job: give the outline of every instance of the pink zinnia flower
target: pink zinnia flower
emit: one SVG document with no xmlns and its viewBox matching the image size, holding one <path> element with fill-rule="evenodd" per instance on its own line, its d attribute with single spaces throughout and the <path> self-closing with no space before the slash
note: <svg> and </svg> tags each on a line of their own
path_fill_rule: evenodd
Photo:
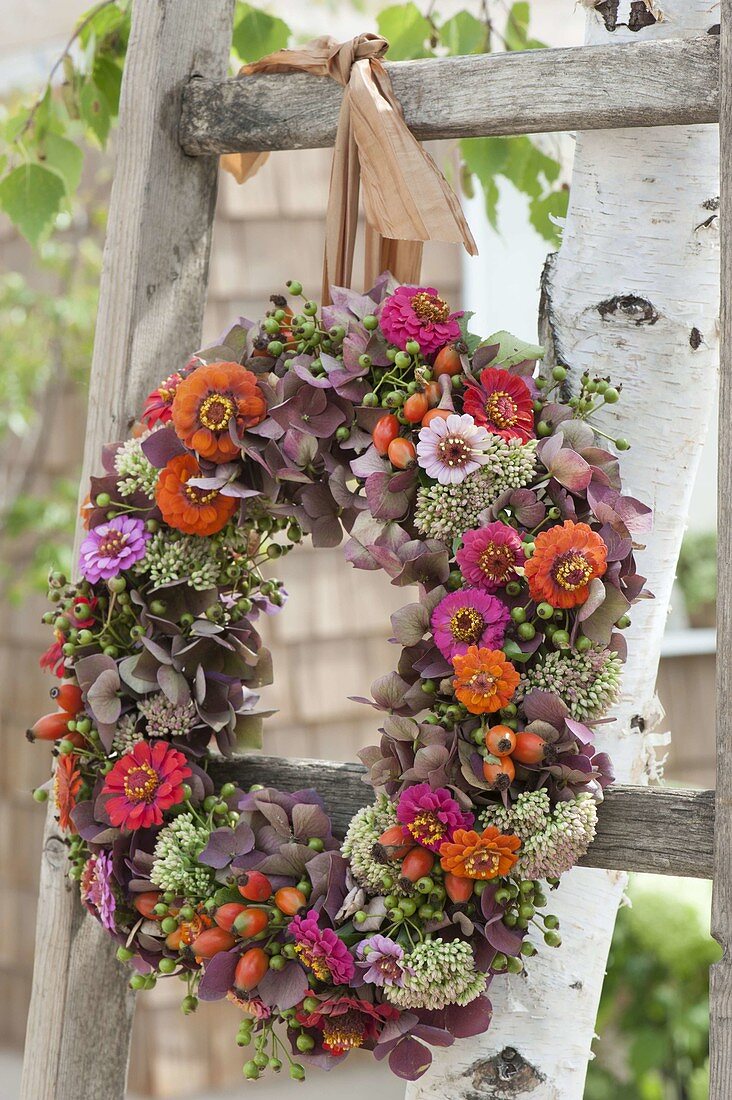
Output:
<svg viewBox="0 0 732 1100">
<path fill-rule="evenodd" d="M 116 907 L 116 901 L 111 884 L 113 869 L 113 860 L 111 852 L 102 851 L 90 856 L 83 867 L 80 885 L 82 902 L 109 932 L 116 932 L 114 915 Z"/>
<path fill-rule="evenodd" d="M 532 395 L 523 379 L 502 369 L 488 367 L 481 372 L 479 384 L 469 382 L 464 397 L 464 411 L 474 417 L 475 421 L 506 440 L 517 438 L 524 442 L 534 437 L 534 417 Z"/>
<path fill-rule="evenodd" d="M 147 544 L 151 536 L 141 519 L 125 516 L 117 516 L 108 522 L 103 523 L 93 529 L 83 541 L 80 551 L 80 568 L 84 577 L 92 583 L 113 578 L 145 556 Z"/>
<path fill-rule="evenodd" d="M 102 794 L 113 795 L 105 804 L 111 825 L 132 831 L 163 823 L 163 811 L 183 801 L 183 782 L 192 774 L 184 755 L 164 741 L 158 741 L 153 745 L 146 741 L 140 741 L 114 765 L 107 776 Z"/>
<path fill-rule="evenodd" d="M 452 413 L 445 419 L 436 417 L 425 427 L 420 430 L 417 448 L 418 463 L 430 477 L 434 478 L 441 484 L 458 484 L 482 465 L 489 461 L 489 457 L 484 453 L 490 442 L 490 434 L 485 428 L 477 426 L 471 415 Z"/>
<path fill-rule="evenodd" d="M 442 842 L 452 839 L 453 832 L 457 829 L 471 829 L 474 823 L 474 815 L 462 811 L 458 803 L 446 788 L 432 789 L 428 783 L 421 783 L 405 789 L 401 795 L 397 809 L 397 818 L 419 844 L 433 851 L 438 851 Z"/>
<path fill-rule="evenodd" d="M 516 578 L 516 569 L 522 567 L 526 560 L 520 536 L 514 528 L 499 521 L 495 521 L 479 529 L 467 531 L 463 534 L 463 545 L 456 555 L 456 560 L 463 576 L 468 583 L 490 592 L 494 592 Z"/>
<path fill-rule="evenodd" d="M 401 286 L 383 302 L 380 317 L 380 324 L 383 334 L 390 343 L 404 350 L 408 342 L 413 340 L 419 343 L 422 355 L 430 356 L 448 343 L 458 340 L 461 336 L 458 320 L 463 312 L 451 313 L 446 302 L 439 297 L 435 288 L 428 287 Z"/>
<path fill-rule="evenodd" d="M 331 928 L 319 928 L 317 911 L 311 909 L 305 917 L 295 916 L 288 926 L 288 931 L 295 941 L 295 951 L 299 959 L 314 975 L 319 981 L 331 981 L 337 985 L 347 983 L 355 972 L 355 963 L 346 946 Z"/>
<path fill-rule="evenodd" d="M 501 649 L 510 617 L 509 609 L 496 597 L 480 590 L 468 588 L 449 594 L 442 599 L 432 614 L 431 623 L 435 643 L 445 658 L 450 661 L 455 655 L 464 655 L 471 646 L 493 651 Z"/>
</svg>

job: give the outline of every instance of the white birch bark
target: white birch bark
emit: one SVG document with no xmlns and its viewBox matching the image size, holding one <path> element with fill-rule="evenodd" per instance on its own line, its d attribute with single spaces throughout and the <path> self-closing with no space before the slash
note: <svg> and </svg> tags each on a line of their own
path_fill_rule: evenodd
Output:
<svg viewBox="0 0 732 1100">
<path fill-rule="evenodd" d="M 546 324 L 558 356 L 577 378 L 584 368 L 625 384 L 624 398 L 597 422 L 614 436 L 627 436 L 633 449 L 621 456 L 626 488 L 654 506 L 655 526 L 639 565 L 656 597 L 633 608 L 623 694 L 615 713 L 616 721 L 596 743 L 612 754 L 619 782 L 645 783 L 655 772 L 649 735 L 657 709 L 654 696 L 656 672 L 676 562 L 700 451 L 712 418 L 716 383 L 719 257 L 716 212 L 718 201 L 718 144 L 715 126 L 585 132 L 578 135 L 568 218 L 560 250 L 546 271 Z M 621 873 L 577 869 L 565 876 L 549 907 L 560 916 L 563 946 L 530 960 L 529 977 L 498 977 L 490 987 L 495 1019 L 486 1034 L 437 1053 L 430 1073 L 407 1089 L 408 1100 L 453 1100 L 478 1096 L 532 1100 L 581 1100 L 612 930 L 627 878 Z M 706 0 L 664 0 L 649 6 L 662 21 L 636 32 L 620 25 L 631 21 L 630 0 L 605 1 L 600 10 L 588 12 L 587 42 L 592 43 L 700 35 L 719 20 L 719 5 Z M 615 31 L 606 28 L 617 8 Z"/>
</svg>

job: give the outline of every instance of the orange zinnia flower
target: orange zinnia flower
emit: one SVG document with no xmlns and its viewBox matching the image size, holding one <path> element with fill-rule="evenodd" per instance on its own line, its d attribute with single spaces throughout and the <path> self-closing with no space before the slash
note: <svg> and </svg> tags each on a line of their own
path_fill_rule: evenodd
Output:
<svg viewBox="0 0 732 1100">
<path fill-rule="evenodd" d="M 587 600 L 591 581 L 605 573 L 607 566 L 607 548 L 602 538 L 585 523 L 575 523 L 568 520 L 560 527 L 554 527 L 541 533 L 536 537 L 533 555 L 525 564 L 525 573 L 532 597 L 537 601 L 546 601 L 556 608 L 566 609 L 581 605 Z"/>
<path fill-rule="evenodd" d="M 471 645 L 463 655 L 456 655 L 451 659 L 457 675 L 453 681 L 457 697 L 472 714 L 492 713 L 507 705 L 510 701 L 519 683 L 520 677 L 513 665 L 506 658 L 502 651 L 483 648 Z"/>
<path fill-rule="evenodd" d="M 239 455 L 239 448 L 230 436 L 229 429 L 232 420 L 239 431 L 260 424 L 266 413 L 266 401 L 254 374 L 238 364 L 230 362 L 217 362 L 199 367 L 178 385 L 172 405 L 172 420 L 175 431 L 188 448 L 214 463 L 227 463 Z"/>
<path fill-rule="evenodd" d="M 502 834 L 500 830 L 494 826 L 487 826 L 481 834 L 471 830 L 456 830 L 451 841 L 444 842 L 440 848 L 441 865 L 443 870 L 461 878 L 484 880 L 506 875 L 517 861 L 518 857 L 516 853 L 521 844 L 519 837 L 512 834 Z"/>
<path fill-rule="evenodd" d="M 202 536 L 209 536 L 221 530 L 233 515 L 239 503 L 236 498 L 222 495 L 218 489 L 203 489 L 188 485 L 189 479 L 203 476 L 200 467 L 194 455 L 186 454 L 174 457 L 160 472 L 156 489 L 156 501 L 166 523 L 184 533 Z"/>
<path fill-rule="evenodd" d="M 82 785 L 82 779 L 78 766 L 78 758 L 75 754 L 59 755 L 54 777 L 54 794 L 59 820 L 60 827 L 64 830 L 73 833 L 77 831 L 70 816 L 71 812 L 76 805 L 76 800 Z"/>
</svg>

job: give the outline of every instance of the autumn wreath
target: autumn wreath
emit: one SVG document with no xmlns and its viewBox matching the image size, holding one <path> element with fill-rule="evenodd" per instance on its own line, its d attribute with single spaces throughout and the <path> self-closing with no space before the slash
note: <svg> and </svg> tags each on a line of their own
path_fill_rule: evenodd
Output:
<svg viewBox="0 0 732 1100">
<path fill-rule="evenodd" d="M 499 972 L 519 973 L 542 945 L 559 946 L 558 920 L 546 912 L 547 892 L 587 849 L 594 836 L 597 804 L 612 776 L 609 757 L 593 748 L 593 730 L 618 697 L 630 605 L 646 594 L 633 557 L 651 516 L 647 507 L 622 493 L 618 459 L 591 416 L 620 397 L 608 378 L 536 367 L 543 351 L 501 332 L 481 341 L 431 287 L 397 286 L 385 275 L 367 295 L 333 288 L 331 305 L 319 310 L 293 281 L 258 324 L 240 319 L 215 347 L 200 352 L 149 395 L 133 437 L 105 448 L 103 475 L 92 478 L 77 583 L 50 577 L 54 641 L 41 663 L 57 673 L 56 712 L 40 718 L 28 736 L 54 742 L 55 774 L 38 799 L 51 792 L 84 904 L 119 944 L 118 955 L 133 964 L 132 988 L 148 988 L 165 975 L 186 982 L 185 1013 L 204 1000 L 228 997 L 242 1012 L 237 1042 L 254 1047 L 245 1078 L 288 1064 L 292 1078 L 364 1046 L 404 1078 L 416 1079 L 431 1062 L 430 1047 L 484 1031 L 491 1017 L 487 988 Z M 262 569 L 309 535 L 316 546 L 336 546 L 346 530 L 345 556 L 356 568 L 384 570 L 397 586 L 419 585 L 419 597 L 392 616 L 393 641 L 402 647 L 397 669 L 374 683 L 369 703 L 381 714 L 380 742 L 361 753 L 377 801 L 355 815 L 343 840 L 337 838 L 318 792 L 213 785 L 210 760 L 261 743 L 256 689 L 270 680 L 270 659 L 257 630 L 257 619 L 280 611 L 287 593 Z"/>
</svg>

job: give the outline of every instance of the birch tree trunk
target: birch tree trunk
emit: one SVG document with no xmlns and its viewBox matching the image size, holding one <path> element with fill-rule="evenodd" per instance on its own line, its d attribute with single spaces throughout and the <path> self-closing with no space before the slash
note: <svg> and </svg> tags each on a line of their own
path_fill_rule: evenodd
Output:
<svg viewBox="0 0 732 1100">
<path fill-rule="evenodd" d="M 651 733 L 658 710 L 653 692 L 674 573 L 699 455 L 713 415 L 717 362 L 718 258 L 718 144 L 715 126 L 585 132 L 578 135 L 568 219 L 559 253 L 548 261 L 544 276 L 543 328 L 550 352 L 570 367 L 570 380 L 586 369 L 625 384 L 624 399 L 598 423 L 614 437 L 627 436 L 633 448 L 623 456 L 625 485 L 655 508 L 655 526 L 639 565 L 656 597 L 633 608 L 623 694 L 615 718 L 597 744 L 612 754 L 619 782 L 646 783 L 655 772 Z M 495 1018 L 484 1038 L 459 1042 L 436 1056 L 431 1072 L 407 1090 L 408 1100 L 467 1100 L 473 1096 L 535 1100 L 581 1100 L 615 914 L 626 886 L 625 874 L 577 868 L 565 877 L 550 906 L 560 916 L 563 946 L 532 959 L 528 978 L 498 976 L 490 988 Z M 605 0 L 588 13 L 587 42 L 592 44 L 699 35 L 719 20 L 719 5 L 705 0 L 660 0 L 629 4 L 629 0 Z"/>
</svg>

